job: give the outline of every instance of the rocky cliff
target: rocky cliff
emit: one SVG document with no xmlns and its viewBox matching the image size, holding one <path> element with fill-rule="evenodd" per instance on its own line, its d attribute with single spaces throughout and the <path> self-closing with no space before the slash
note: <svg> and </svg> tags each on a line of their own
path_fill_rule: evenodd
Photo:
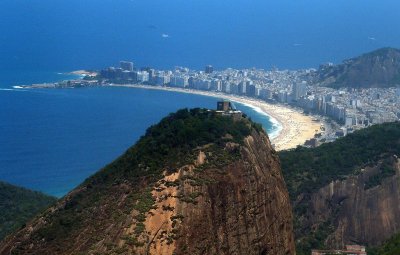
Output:
<svg viewBox="0 0 400 255">
<path fill-rule="evenodd" d="M 367 244 L 373 246 L 381 244 L 395 234 L 400 231 L 400 209 L 399 205 L 400 197 L 400 162 L 394 157 L 392 163 L 396 174 L 383 180 L 380 185 L 367 188 L 366 185 L 373 175 L 381 174 L 378 170 L 381 166 L 367 167 L 358 175 L 350 177 L 344 180 L 337 180 L 322 188 L 311 196 L 309 221 L 307 225 L 314 226 L 332 220 L 333 232 L 327 236 L 326 242 L 329 247 L 340 248 L 349 243 Z"/>
<path fill-rule="evenodd" d="M 244 118 L 238 121 L 204 110 L 182 110 L 165 118 L 157 125 L 151 127 L 135 146 L 128 150 L 125 154 L 90 178 L 51 208 L 31 221 L 27 226 L 0 243 L 0 254 L 221 254 L 295 254 L 290 201 L 281 173 L 279 160 L 265 133 L 259 126 Z"/>
<path fill-rule="evenodd" d="M 362 88 L 377 87 L 392 87 L 400 84 L 400 50 L 392 48 L 383 48 L 378 50 L 368 53 L 358 57 L 346 60 L 342 64 L 336 65 L 322 65 L 318 71 L 318 82 L 321 86 L 325 86 L 337 88 L 344 87 Z"/>
<path fill-rule="evenodd" d="M 400 232 L 400 180 L 398 155 L 400 155 L 400 122 L 393 122 L 369 127 L 350 134 L 331 143 L 327 143 L 315 148 L 298 148 L 288 151 L 280 151 L 280 155 L 284 175 L 290 194 L 295 217 L 295 231 L 297 254 L 310 254 L 311 249 L 342 248 L 347 244 L 361 244 L 369 247 L 381 244 L 394 234 Z"/>
</svg>

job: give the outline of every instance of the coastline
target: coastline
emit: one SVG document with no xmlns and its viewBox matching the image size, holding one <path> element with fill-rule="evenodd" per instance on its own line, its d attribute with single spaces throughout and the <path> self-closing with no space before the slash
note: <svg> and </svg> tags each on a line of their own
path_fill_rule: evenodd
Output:
<svg viewBox="0 0 400 255">
<path fill-rule="evenodd" d="M 69 74 L 81 76 L 96 76 L 97 74 L 97 72 L 84 70 L 77 70 L 73 71 L 67 74 Z"/>
<path fill-rule="evenodd" d="M 271 142 L 277 151 L 295 148 L 299 145 L 303 145 L 305 141 L 314 137 L 314 135 L 321 132 L 320 127 L 321 123 L 314 121 L 312 116 L 306 115 L 292 108 L 282 105 L 270 104 L 264 101 L 255 98 L 241 97 L 218 92 L 203 91 L 188 89 L 169 87 L 165 87 L 144 85 L 122 84 L 110 84 L 111 87 L 124 87 L 161 90 L 200 95 L 229 100 L 235 102 L 248 106 L 265 115 L 269 116 L 272 123 L 278 129 L 269 135 Z"/>
</svg>

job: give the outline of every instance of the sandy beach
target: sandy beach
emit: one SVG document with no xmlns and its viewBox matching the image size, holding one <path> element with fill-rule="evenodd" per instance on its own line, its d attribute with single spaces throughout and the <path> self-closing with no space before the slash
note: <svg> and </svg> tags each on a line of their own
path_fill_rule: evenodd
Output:
<svg viewBox="0 0 400 255">
<path fill-rule="evenodd" d="M 267 102 L 261 100 L 215 92 L 186 89 L 166 87 L 139 85 L 123 85 L 115 84 L 109 86 L 134 87 L 132 88 L 154 89 L 201 95 L 215 97 L 232 101 L 247 105 L 252 107 L 261 109 L 263 112 L 271 117 L 273 122 L 277 122 L 281 127 L 281 129 L 277 135 L 270 137 L 272 143 L 277 151 L 291 149 L 303 144 L 307 140 L 313 138 L 315 134 L 320 132 L 320 127 L 321 123 L 313 120 L 314 118 L 292 108 L 282 105 L 265 103 Z"/>
</svg>

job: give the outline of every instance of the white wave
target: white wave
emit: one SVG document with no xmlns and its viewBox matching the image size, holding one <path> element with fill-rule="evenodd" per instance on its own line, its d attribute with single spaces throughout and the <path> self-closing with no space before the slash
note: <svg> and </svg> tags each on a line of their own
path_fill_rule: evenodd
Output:
<svg viewBox="0 0 400 255">
<path fill-rule="evenodd" d="M 269 134 L 270 139 L 272 140 L 279 136 L 279 135 L 281 132 L 283 128 L 281 124 L 280 123 L 276 125 L 274 123 L 273 129 Z"/>
<path fill-rule="evenodd" d="M 272 124 L 272 126 L 271 130 L 269 130 L 268 134 L 271 140 L 275 138 L 279 135 L 283 128 L 282 124 L 276 119 L 263 110 L 259 107 L 254 105 L 243 102 L 232 100 L 233 101 L 239 104 L 241 104 L 253 109 L 254 111 L 267 117 Z"/>
<path fill-rule="evenodd" d="M 24 87 L 17 86 L 13 86 L 13 88 L 0 88 L 0 91 L 19 91 L 17 92 L 28 91 L 25 89 L 22 88 Z"/>
</svg>

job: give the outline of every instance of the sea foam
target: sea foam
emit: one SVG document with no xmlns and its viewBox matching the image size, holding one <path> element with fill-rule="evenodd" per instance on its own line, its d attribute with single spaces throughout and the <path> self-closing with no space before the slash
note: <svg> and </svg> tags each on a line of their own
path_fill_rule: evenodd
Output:
<svg viewBox="0 0 400 255">
<path fill-rule="evenodd" d="M 283 128 L 281 123 L 276 119 L 263 110 L 259 107 L 254 105 L 243 102 L 232 100 L 233 101 L 239 104 L 244 105 L 250 108 L 251 108 L 258 113 L 267 117 L 272 124 L 272 128 L 268 134 L 271 139 L 273 139 L 277 137 L 279 135 Z"/>
</svg>

